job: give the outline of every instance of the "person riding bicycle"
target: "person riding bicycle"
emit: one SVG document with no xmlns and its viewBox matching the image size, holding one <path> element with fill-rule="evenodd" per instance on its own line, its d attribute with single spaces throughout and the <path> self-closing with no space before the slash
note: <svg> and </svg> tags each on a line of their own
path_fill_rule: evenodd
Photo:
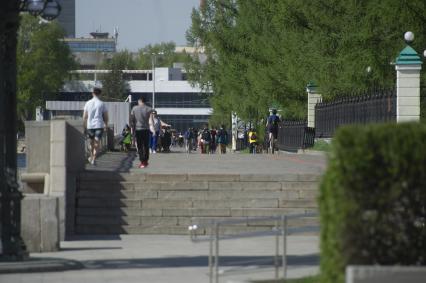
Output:
<svg viewBox="0 0 426 283">
<path fill-rule="evenodd" d="M 268 117 L 266 126 L 269 134 L 269 138 L 271 141 L 272 137 L 274 140 L 277 139 L 278 135 L 278 131 L 280 120 L 279 116 L 277 115 L 277 111 L 278 110 L 274 109 L 272 110 L 272 114 Z"/>
</svg>

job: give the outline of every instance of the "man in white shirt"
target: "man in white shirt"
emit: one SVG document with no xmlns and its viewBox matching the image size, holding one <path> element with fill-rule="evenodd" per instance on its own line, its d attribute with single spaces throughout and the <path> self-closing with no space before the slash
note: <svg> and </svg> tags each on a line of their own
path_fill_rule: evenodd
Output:
<svg viewBox="0 0 426 283">
<path fill-rule="evenodd" d="M 101 94 L 101 88 L 94 88 L 92 93 L 93 97 L 91 100 L 87 101 L 84 107 L 84 112 L 83 116 L 84 124 L 84 128 L 90 140 L 90 151 L 89 163 L 95 166 L 95 161 L 96 157 L 100 144 L 104 130 L 107 131 L 108 119 L 108 114 L 107 109 L 105 103 L 100 100 L 99 97 Z"/>
</svg>

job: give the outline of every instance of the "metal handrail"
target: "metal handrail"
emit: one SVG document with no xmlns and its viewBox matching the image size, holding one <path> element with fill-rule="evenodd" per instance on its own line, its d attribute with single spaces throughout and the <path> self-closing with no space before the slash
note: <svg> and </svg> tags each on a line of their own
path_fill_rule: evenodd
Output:
<svg viewBox="0 0 426 283">
<path fill-rule="evenodd" d="M 219 272 L 219 240 L 225 240 L 236 239 L 254 237 L 275 236 L 275 253 L 274 257 L 275 277 L 277 280 L 279 277 L 279 259 L 280 255 L 279 251 L 280 241 L 280 235 L 282 240 L 282 260 L 283 278 L 285 279 L 287 275 L 287 235 L 308 232 L 315 232 L 319 230 L 319 226 L 306 225 L 299 227 L 294 227 L 288 228 L 287 225 L 288 220 L 302 218 L 319 216 L 317 213 L 306 213 L 302 214 L 295 214 L 267 217 L 247 218 L 228 220 L 214 220 L 210 223 L 198 226 L 199 225 L 193 225 L 189 226 L 190 236 L 191 241 L 195 243 L 205 242 L 209 241 L 209 283 L 218 283 L 220 274 L 226 273 L 229 271 Z M 263 231 L 248 232 L 230 235 L 220 235 L 219 232 L 220 226 L 227 226 L 237 224 L 255 222 L 261 222 L 264 221 L 276 221 L 273 230 Z M 205 238 L 198 238 L 195 233 L 201 229 L 210 228 L 210 234 Z M 237 268 L 233 268 L 232 273 Z"/>
</svg>

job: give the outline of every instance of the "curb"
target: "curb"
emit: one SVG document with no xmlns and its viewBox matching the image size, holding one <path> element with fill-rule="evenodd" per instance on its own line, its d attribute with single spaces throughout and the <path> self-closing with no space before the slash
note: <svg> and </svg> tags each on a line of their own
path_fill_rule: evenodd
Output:
<svg viewBox="0 0 426 283">
<path fill-rule="evenodd" d="M 0 262 L 0 274 L 25 273 L 50 272 L 56 272 L 74 270 L 79 270 L 84 268 L 84 266 L 81 262 L 73 260 L 62 259 L 58 258 L 36 258 L 32 257 L 27 260 L 22 261 L 6 262 Z"/>
</svg>

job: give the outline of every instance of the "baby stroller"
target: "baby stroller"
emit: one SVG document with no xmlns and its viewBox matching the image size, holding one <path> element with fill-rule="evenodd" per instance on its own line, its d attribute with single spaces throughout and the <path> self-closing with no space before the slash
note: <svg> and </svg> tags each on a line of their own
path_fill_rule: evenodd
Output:
<svg viewBox="0 0 426 283">
<path fill-rule="evenodd" d="M 164 133 L 161 138 L 161 151 L 164 152 L 170 152 L 170 148 L 172 140 L 172 136 L 170 130 L 167 128 L 165 128 L 164 131 Z"/>
</svg>

